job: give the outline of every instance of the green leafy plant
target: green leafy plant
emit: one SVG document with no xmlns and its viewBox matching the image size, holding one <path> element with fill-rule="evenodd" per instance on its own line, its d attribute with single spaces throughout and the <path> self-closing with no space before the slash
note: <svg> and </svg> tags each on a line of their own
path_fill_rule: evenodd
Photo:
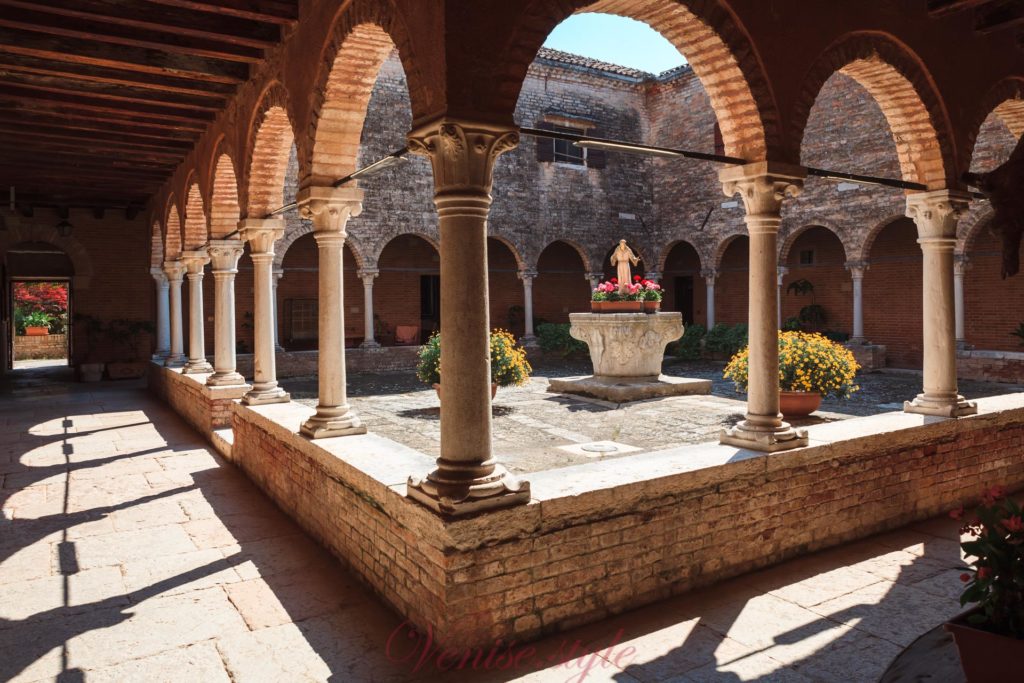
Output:
<svg viewBox="0 0 1024 683">
<path fill-rule="evenodd" d="M 820 328 L 827 322 L 827 314 L 825 310 L 821 305 L 815 304 L 811 304 L 801 308 L 798 317 L 802 328 L 806 329 L 815 330 Z"/>
<path fill-rule="evenodd" d="M 748 328 L 746 324 L 729 325 L 724 323 L 718 323 L 708 331 L 705 340 L 705 348 L 710 352 L 732 356 L 747 345 L 747 338 Z"/>
<path fill-rule="evenodd" d="M 24 316 L 23 320 L 25 327 L 44 327 L 49 328 L 52 318 L 50 315 L 40 311 L 33 311 Z"/>
<path fill-rule="evenodd" d="M 790 317 L 783 322 L 781 330 L 786 331 L 799 331 L 801 328 L 801 321 L 796 317 Z"/>
<path fill-rule="evenodd" d="M 106 336 L 122 354 L 124 358 L 132 361 L 139 360 L 140 343 L 144 334 L 153 334 L 154 328 L 151 322 L 142 320 L 116 319 L 109 322 L 103 331 Z"/>
<path fill-rule="evenodd" d="M 588 352 L 588 347 L 586 343 L 576 339 L 570 335 L 570 324 L 543 323 L 537 326 L 536 331 L 539 346 L 544 352 L 561 353 L 563 357 L 575 354 L 582 354 Z"/>
<path fill-rule="evenodd" d="M 511 333 L 500 329 L 491 332 L 490 340 L 491 381 L 503 387 L 523 385 L 529 378 L 532 368 L 527 359 L 525 351 L 515 340 Z M 420 351 L 416 374 L 418 379 L 427 384 L 439 384 L 441 380 L 441 333 L 434 333 Z"/>
<path fill-rule="evenodd" d="M 686 327 L 683 335 L 675 344 L 673 348 L 673 355 L 682 360 L 696 360 L 700 359 L 702 350 L 701 343 L 707 332 L 706 328 L 702 325 L 698 324 L 693 324 Z"/>
<path fill-rule="evenodd" d="M 971 558 L 969 570 L 959 577 L 966 585 L 959 604 L 976 603 L 979 609 L 968 617 L 969 622 L 997 634 L 1024 640 L 1024 512 L 1019 504 L 1007 497 L 1004 487 L 996 486 L 985 491 L 972 519 L 964 524 L 960 532 L 974 537 L 961 543 L 964 554 Z M 949 513 L 953 519 L 963 520 L 965 510 L 961 507 Z"/>
</svg>

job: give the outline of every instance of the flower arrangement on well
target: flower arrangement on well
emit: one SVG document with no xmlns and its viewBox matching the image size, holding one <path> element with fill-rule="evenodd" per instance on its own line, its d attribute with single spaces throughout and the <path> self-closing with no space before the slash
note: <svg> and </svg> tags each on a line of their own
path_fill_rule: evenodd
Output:
<svg viewBox="0 0 1024 683">
<path fill-rule="evenodd" d="M 960 599 L 960 604 L 976 603 L 978 608 L 967 617 L 968 623 L 995 634 L 1024 640 L 1024 512 L 1018 503 L 1007 497 L 1004 487 L 996 486 L 985 491 L 981 502 L 970 521 L 965 520 L 960 532 L 974 538 L 962 541 L 961 546 L 971 566 L 960 578 L 966 585 Z M 965 510 L 961 507 L 949 513 L 953 519 L 963 520 Z"/>
<path fill-rule="evenodd" d="M 526 383 L 530 376 L 532 369 L 522 346 L 518 344 L 511 333 L 502 329 L 495 329 L 490 336 L 490 359 L 492 383 L 502 387 L 520 386 Z M 441 340 L 440 333 L 434 333 L 420 351 L 416 373 L 419 380 L 428 384 L 436 385 L 441 383 Z"/>
<path fill-rule="evenodd" d="M 860 367 L 851 352 L 841 345 L 817 333 L 787 331 L 779 333 L 779 382 L 781 391 L 817 393 L 823 396 L 846 398 L 859 389 L 855 382 L 855 376 Z M 733 356 L 724 370 L 724 378 L 732 380 L 740 391 L 747 391 L 749 376 L 749 346 Z"/>
<path fill-rule="evenodd" d="M 614 277 L 605 282 L 601 282 L 592 292 L 592 301 L 598 302 L 611 301 L 661 301 L 663 294 L 660 285 L 653 281 L 645 279 L 636 274 L 633 279 L 633 283 L 627 284 L 625 294 L 620 293 L 618 279 Z"/>
</svg>

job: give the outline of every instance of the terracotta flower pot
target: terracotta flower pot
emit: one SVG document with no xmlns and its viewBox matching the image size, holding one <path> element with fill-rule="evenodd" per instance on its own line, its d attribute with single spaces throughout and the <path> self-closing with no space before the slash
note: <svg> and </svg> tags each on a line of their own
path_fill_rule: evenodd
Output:
<svg viewBox="0 0 1024 683">
<path fill-rule="evenodd" d="M 1024 640 L 1017 639 L 988 632 L 970 625 L 966 619 L 978 610 L 973 609 L 946 623 L 943 627 L 953 635 L 960 657 L 962 667 L 968 683 L 1019 680 L 1021 662 L 1024 662 Z"/>
<path fill-rule="evenodd" d="M 809 415 L 819 408 L 822 400 L 821 394 L 817 392 L 789 391 L 780 391 L 780 411 L 786 417 L 804 417 Z"/>
<path fill-rule="evenodd" d="M 47 336 L 49 333 L 47 327 L 43 326 L 27 326 L 25 329 L 26 336 Z"/>
<path fill-rule="evenodd" d="M 661 301 L 642 301 L 643 307 L 643 311 L 646 313 L 655 313 L 659 311 L 661 306 Z"/>
<path fill-rule="evenodd" d="M 603 312 L 606 301 L 591 301 L 591 311 L 596 313 L 599 312 Z"/>
<path fill-rule="evenodd" d="M 603 306 L 601 312 L 606 313 L 637 313 L 642 312 L 644 302 L 638 301 L 605 301 Z"/>
<path fill-rule="evenodd" d="M 441 399 L 441 386 L 438 382 L 431 385 L 435 390 L 436 393 L 439 400 Z M 497 383 L 491 383 L 491 398 L 494 399 L 495 398 L 498 387 Z"/>
</svg>

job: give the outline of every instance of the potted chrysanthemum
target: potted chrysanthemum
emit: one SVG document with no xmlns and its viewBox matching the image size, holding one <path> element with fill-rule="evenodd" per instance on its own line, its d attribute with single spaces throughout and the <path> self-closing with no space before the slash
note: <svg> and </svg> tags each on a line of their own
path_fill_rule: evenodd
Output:
<svg viewBox="0 0 1024 683">
<path fill-rule="evenodd" d="M 492 398 L 496 395 L 497 387 L 520 386 L 526 383 L 532 371 L 532 367 L 527 359 L 525 350 L 516 341 L 512 334 L 506 330 L 496 329 L 490 334 L 490 358 L 492 386 L 491 391 Z M 419 361 L 416 372 L 419 381 L 432 385 L 440 399 L 441 373 L 441 333 L 434 333 L 420 350 Z"/>
<path fill-rule="evenodd" d="M 970 566 L 960 577 L 966 585 L 960 599 L 962 607 L 974 602 L 974 607 L 945 625 L 946 630 L 952 633 L 960 655 L 962 667 L 968 681 L 1006 681 L 1019 679 L 1021 664 L 1024 660 L 1024 510 L 1016 501 L 1007 497 L 1005 489 L 996 485 L 983 493 L 981 502 L 971 519 L 964 522 L 960 532 L 971 537 L 961 543 L 964 555 L 968 557 Z M 961 507 L 949 514 L 955 519 L 963 520 L 965 510 Z"/>
<path fill-rule="evenodd" d="M 786 417 L 799 417 L 808 415 L 819 408 L 823 397 L 832 396 L 846 398 L 859 389 L 855 382 L 856 373 L 860 367 L 850 351 L 843 346 L 817 333 L 789 331 L 778 333 L 779 355 L 780 410 Z M 746 392 L 749 379 L 749 346 L 735 354 L 729 362 L 723 374 L 726 379 L 732 379 L 738 390 Z"/>
</svg>

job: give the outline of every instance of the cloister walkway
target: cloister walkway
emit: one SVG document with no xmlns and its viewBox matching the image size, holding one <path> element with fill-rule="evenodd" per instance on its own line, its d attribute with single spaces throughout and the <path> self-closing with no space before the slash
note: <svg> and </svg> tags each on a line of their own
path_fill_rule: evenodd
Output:
<svg viewBox="0 0 1024 683">
<path fill-rule="evenodd" d="M 423 656 L 423 636 L 411 637 L 400 621 L 166 407 L 156 402 L 141 386 L 128 384 L 74 385 L 21 374 L 0 393 L 0 680 L 169 681 L 333 680 L 346 681 L 467 680 L 588 681 L 876 681 L 902 649 L 958 611 L 960 553 L 952 520 L 935 519 L 791 562 L 516 649 L 519 666 L 491 672 L 437 672 L 437 652 Z M 933 653 L 929 664 L 949 667 L 936 679 L 956 681 L 956 665 Z M 505 666 L 500 651 L 491 666 Z"/>
</svg>

